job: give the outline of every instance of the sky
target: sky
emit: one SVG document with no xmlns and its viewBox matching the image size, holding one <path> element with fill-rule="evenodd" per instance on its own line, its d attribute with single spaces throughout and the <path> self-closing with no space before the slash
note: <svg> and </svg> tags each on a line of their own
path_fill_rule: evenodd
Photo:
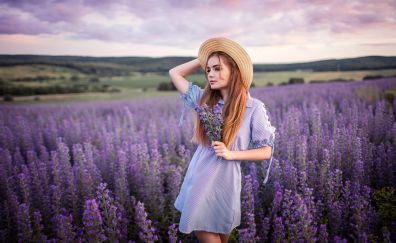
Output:
<svg viewBox="0 0 396 243">
<path fill-rule="evenodd" d="M 153 57 L 176 56 L 187 56 L 196 57 L 200 44 L 209 38 L 221 36 L 232 39 L 242 45 L 249 54 L 254 63 L 280 63 L 301 62 L 375 55 L 390 56 L 396 55 L 396 6 L 396 0 L 363 0 L 359 1 L 341 0 L 187 0 L 166 0 L 162 1 L 144 0 L 25 0 L 1 0 L 0 5 L 0 54 L 80 55 L 85 56 L 148 56 Z"/>
</svg>

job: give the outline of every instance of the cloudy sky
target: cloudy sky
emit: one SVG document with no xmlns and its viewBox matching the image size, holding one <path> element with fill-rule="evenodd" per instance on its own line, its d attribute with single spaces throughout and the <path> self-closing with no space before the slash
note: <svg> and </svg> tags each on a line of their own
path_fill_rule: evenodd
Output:
<svg viewBox="0 0 396 243">
<path fill-rule="evenodd" d="M 332 58 L 356 57 L 370 55 L 396 55 L 396 0 L 363 0 L 359 1 L 341 0 L 202 0 L 166 0 L 162 1 L 144 0 L 25 0 L 1 0 L 0 5 L 0 54 L 39 54 L 62 55 L 117 56 L 196 56 L 200 44 L 209 37 L 220 36 L 231 38 L 245 47 L 255 63 L 280 63 L 309 61 Z"/>
</svg>

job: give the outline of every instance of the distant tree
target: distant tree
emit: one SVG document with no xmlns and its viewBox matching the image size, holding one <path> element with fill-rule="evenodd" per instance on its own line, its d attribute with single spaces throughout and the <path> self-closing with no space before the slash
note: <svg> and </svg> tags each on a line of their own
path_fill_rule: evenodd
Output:
<svg viewBox="0 0 396 243">
<path fill-rule="evenodd" d="M 168 89 L 168 83 L 162 82 L 159 84 L 158 83 L 157 90 L 160 91 L 167 91 Z"/>
<path fill-rule="evenodd" d="M 80 80 L 79 76 L 74 75 L 72 76 L 71 76 L 70 80 L 72 81 L 76 81 Z"/>
<path fill-rule="evenodd" d="M 363 77 L 363 81 L 364 80 L 376 79 L 383 78 L 383 75 L 367 75 Z"/>
<path fill-rule="evenodd" d="M 97 77 L 91 77 L 89 80 L 89 82 L 99 82 L 99 78 Z"/>
<path fill-rule="evenodd" d="M 395 97 L 395 95 L 396 91 L 394 90 L 389 90 L 385 91 L 385 97 L 387 101 L 391 104 L 393 104 Z"/>
<path fill-rule="evenodd" d="M 157 90 L 160 91 L 173 91 L 177 90 L 177 89 L 172 82 L 162 82 L 157 86 Z"/>
<path fill-rule="evenodd" d="M 9 94 L 7 94 L 3 97 L 3 101 L 10 102 L 14 101 L 13 100 L 13 96 Z"/>
<path fill-rule="evenodd" d="M 36 80 L 40 82 L 47 80 L 51 80 L 52 78 L 49 76 L 43 75 L 39 75 L 35 78 L 30 78 L 31 80 L 29 81 L 33 81 Z"/>
<path fill-rule="evenodd" d="M 291 84 L 304 84 L 304 79 L 302 78 L 298 78 L 292 77 L 291 79 L 290 77 L 288 83 Z"/>
<path fill-rule="evenodd" d="M 113 93 L 117 92 L 121 92 L 121 90 L 119 88 L 113 87 L 107 91 Z"/>
<path fill-rule="evenodd" d="M 324 83 L 327 81 L 323 80 L 313 80 L 309 81 L 309 83 Z"/>
<path fill-rule="evenodd" d="M 76 93 L 80 93 L 85 92 L 89 90 L 89 86 L 85 84 L 77 84 L 72 86 L 71 90 L 67 90 L 67 86 L 66 88 L 65 86 L 65 88 L 63 92 L 68 92 L 67 93 L 71 92 Z M 65 89 L 68 91 L 65 91 Z"/>
<path fill-rule="evenodd" d="M 168 83 L 169 88 L 170 86 L 169 90 L 171 90 L 176 91 L 177 89 L 175 85 L 174 86 L 173 82 L 169 82 L 171 83 Z"/>
<path fill-rule="evenodd" d="M 336 79 L 326 80 L 329 82 L 344 82 L 355 81 L 352 79 L 345 79 L 340 78 Z"/>
</svg>

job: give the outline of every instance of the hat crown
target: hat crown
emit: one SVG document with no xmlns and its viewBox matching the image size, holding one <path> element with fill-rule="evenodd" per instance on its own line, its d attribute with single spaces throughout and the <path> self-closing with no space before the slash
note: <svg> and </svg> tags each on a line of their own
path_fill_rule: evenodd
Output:
<svg viewBox="0 0 396 243">
<path fill-rule="evenodd" d="M 250 57 L 241 45 L 236 42 L 226 38 L 222 37 L 214 37 L 216 38 L 211 38 L 202 43 L 199 49 L 198 54 L 198 58 L 201 66 L 204 70 L 206 69 L 205 65 L 207 60 L 211 53 L 217 51 L 221 51 L 228 54 L 236 63 L 240 71 L 243 83 L 246 89 L 249 90 L 253 77 L 253 65 Z"/>
</svg>

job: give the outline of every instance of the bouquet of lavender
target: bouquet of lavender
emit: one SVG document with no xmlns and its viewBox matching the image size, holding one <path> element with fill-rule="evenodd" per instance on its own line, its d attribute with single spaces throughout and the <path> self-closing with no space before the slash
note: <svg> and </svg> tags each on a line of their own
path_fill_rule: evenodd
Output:
<svg viewBox="0 0 396 243">
<path fill-rule="evenodd" d="M 199 115 L 199 117 L 204 127 L 206 134 L 211 141 L 220 141 L 221 139 L 221 133 L 224 125 L 223 120 L 222 114 L 221 113 L 221 109 L 220 105 L 216 104 L 212 109 L 205 104 L 201 106 L 197 105 L 196 104 L 195 109 Z"/>
</svg>

